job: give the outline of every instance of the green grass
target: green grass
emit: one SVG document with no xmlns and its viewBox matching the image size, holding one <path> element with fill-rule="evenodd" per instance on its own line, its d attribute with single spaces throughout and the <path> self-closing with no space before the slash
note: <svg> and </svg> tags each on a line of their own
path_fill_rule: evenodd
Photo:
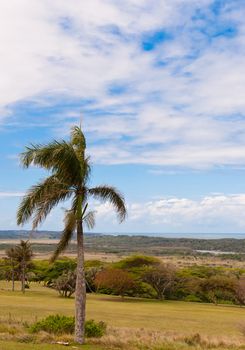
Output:
<svg viewBox="0 0 245 350">
<path fill-rule="evenodd" d="M 195 333 L 199 333 L 204 336 L 220 337 L 224 336 L 242 342 L 243 337 L 239 327 L 241 323 L 245 326 L 245 309 L 234 306 L 217 306 L 210 304 L 191 303 L 175 301 L 159 301 L 132 299 L 127 299 L 123 301 L 117 296 L 94 295 L 88 295 L 87 310 L 87 319 L 92 318 L 98 321 L 103 320 L 110 326 L 122 328 L 140 329 L 150 331 L 159 331 L 170 334 L 189 335 Z M 59 313 L 67 315 L 73 315 L 74 311 L 74 299 L 65 299 L 58 296 L 57 292 L 37 284 L 32 284 L 31 289 L 26 291 L 25 295 L 18 291 L 14 292 L 10 291 L 10 285 L 0 281 L 0 319 L 9 320 L 33 322 L 48 315 Z M 19 344 L 14 347 L 12 343 L 0 344 L 0 350 L 22 350 L 34 349 L 28 344 Z M 39 350 L 60 349 L 65 347 L 44 345 L 35 345 L 35 350 Z M 93 346 L 82 347 L 84 349 L 103 349 Z"/>
</svg>

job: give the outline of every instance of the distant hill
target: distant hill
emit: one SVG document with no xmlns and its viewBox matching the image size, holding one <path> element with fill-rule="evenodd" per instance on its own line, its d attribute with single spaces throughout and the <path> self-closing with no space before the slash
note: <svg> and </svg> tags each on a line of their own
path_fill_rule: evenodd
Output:
<svg viewBox="0 0 245 350">
<path fill-rule="evenodd" d="M 179 254 L 208 253 L 211 251 L 214 253 L 228 252 L 232 254 L 245 254 L 245 239 L 228 238 L 212 239 L 188 238 L 158 237 L 151 235 L 152 236 L 140 235 L 114 235 L 98 233 L 85 234 L 85 246 L 88 251 L 111 253 L 130 253 L 141 252 L 141 253 L 158 255 L 167 254 Z M 34 232 L 27 230 L 2 230 L 0 233 L 0 240 L 8 239 L 31 239 L 46 240 L 50 238 L 50 242 L 44 244 L 48 246 L 53 243 L 51 240 L 59 238 L 61 233 L 58 231 L 38 231 Z M 0 242 L 2 247 L 3 243 L 4 242 Z M 53 249 L 51 246 L 49 249 Z"/>
<path fill-rule="evenodd" d="M 30 239 L 28 238 L 36 239 L 34 238 L 41 239 L 57 239 L 60 237 L 61 233 L 60 231 L 52 231 L 40 230 L 36 231 L 26 230 L 0 230 L 0 239 Z M 98 233 L 88 233 L 93 236 L 94 235 L 99 236 L 102 234 Z"/>
<path fill-rule="evenodd" d="M 33 232 L 29 230 L 0 230 L 0 239 L 27 239 L 31 237 L 33 238 L 46 239 L 54 239 L 59 238 L 60 234 L 60 232 L 56 231 L 41 231 Z"/>
</svg>

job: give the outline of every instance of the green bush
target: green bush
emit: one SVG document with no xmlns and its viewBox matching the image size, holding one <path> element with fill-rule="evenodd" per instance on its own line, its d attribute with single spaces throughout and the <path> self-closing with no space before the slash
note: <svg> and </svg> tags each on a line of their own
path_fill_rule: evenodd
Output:
<svg viewBox="0 0 245 350">
<path fill-rule="evenodd" d="M 86 260 L 85 263 L 85 269 L 90 268 L 96 267 L 97 268 L 103 267 L 105 264 L 104 262 L 99 260 L 93 259 L 89 260 Z"/>
<path fill-rule="evenodd" d="M 30 332 L 32 333 L 36 333 L 40 331 L 45 331 L 49 333 L 56 334 L 60 334 L 67 333 L 71 334 L 74 332 L 75 322 L 74 317 L 70 317 L 62 315 L 51 315 L 33 324 L 30 328 Z"/>
<path fill-rule="evenodd" d="M 230 305 L 234 305 L 234 302 L 230 300 L 224 300 L 220 299 L 222 300 L 218 300 L 218 304 Z"/>
<path fill-rule="evenodd" d="M 183 299 L 186 301 L 191 302 L 202 302 L 202 301 L 198 296 L 191 294 L 187 296 Z"/>
<path fill-rule="evenodd" d="M 46 271 L 44 280 L 47 286 L 52 287 L 54 283 L 54 279 L 55 280 L 60 276 L 71 271 L 73 272 L 76 270 L 76 266 L 77 266 L 76 262 L 74 259 L 66 258 L 62 258 L 64 259 L 57 260 L 51 265 L 49 267 Z"/>
<path fill-rule="evenodd" d="M 30 333 L 37 333 L 41 331 L 45 331 L 45 332 L 58 335 L 63 334 L 70 334 L 74 333 L 75 325 L 75 318 L 67 316 L 56 314 L 58 315 L 51 315 L 47 317 L 42 320 L 35 323 L 29 327 Z M 93 320 L 89 320 L 85 322 L 85 337 L 96 337 L 98 338 L 104 335 L 106 331 L 106 325 L 103 321 L 97 322 Z"/>
<path fill-rule="evenodd" d="M 159 259 L 154 257 L 141 255 L 134 255 L 123 259 L 118 262 L 114 264 L 116 268 L 125 269 L 142 268 L 144 267 L 155 266 L 159 265 L 161 262 Z"/>
<path fill-rule="evenodd" d="M 96 322 L 93 320 L 87 320 L 85 324 L 85 336 L 88 337 L 94 337 L 99 338 L 103 336 L 105 334 L 106 330 L 106 323 L 102 322 L 104 321 Z"/>
</svg>

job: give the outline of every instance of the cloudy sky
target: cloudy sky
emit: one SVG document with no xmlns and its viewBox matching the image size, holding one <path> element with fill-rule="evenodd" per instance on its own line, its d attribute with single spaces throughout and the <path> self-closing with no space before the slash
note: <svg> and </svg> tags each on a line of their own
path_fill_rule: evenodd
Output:
<svg viewBox="0 0 245 350">
<path fill-rule="evenodd" d="M 97 222 L 96 231 L 110 232 L 193 233 L 245 233 L 245 0 L 91 0 L 86 2 L 79 0 L 2 0 L 0 6 L 0 187 L 0 229 L 16 229 L 16 209 L 25 190 L 46 174 L 38 169 L 23 170 L 19 165 L 18 154 L 30 143 L 44 143 L 53 138 L 68 138 L 70 126 L 79 123 L 81 115 L 84 129 L 88 142 L 88 152 L 92 157 L 94 167 L 92 184 L 107 183 L 117 186 L 125 195 L 129 213 L 127 222 L 119 227 L 109 207 L 95 203 L 90 203 L 97 209 Z M 47 220 L 42 229 L 62 229 L 62 209 L 58 208 Z"/>
</svg>

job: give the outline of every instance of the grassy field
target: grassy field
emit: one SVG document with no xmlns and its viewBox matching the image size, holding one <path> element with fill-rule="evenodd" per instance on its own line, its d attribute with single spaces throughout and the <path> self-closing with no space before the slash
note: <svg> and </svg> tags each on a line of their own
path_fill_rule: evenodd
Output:
<svg viewBox="0 0 245 350">
<path fill-rule="evenodd" d="M 140 338 L 144 341 L 148 342 L 147 337 L 151 339 L 156 338 L 163 338 L 168 340 L 179 339 L 190 339 L 195 334 L 200 334 L 203 338 L 216 344 L 222 341 L 227 344 L 244 344 L 245 350 L 245 338 L 241 331 L 242 324 L 245 329 L 245 308 L 230 306 L 216 306 L 209 304 L 205 304 L 169 301 L 160 301 L 129 299 L 123 301 L 118 297 L 92 294 L 94 295 L 88 295 L 87 318 L 91 318 L 104 321 L 109 325 L 110 340 L 115 345 L 120 337 L 124 340 L 129 339 Z M 36 284 L 32 284 L 30 289 L 23 295 L 19 291 L 11 292 L 9 283 L 1 282 L 0 287 L 0 319 L 1 323 L 21 322 L 25 321 L 31 323 L 47 315 L 59 313 L 69 315 L 73 315 L 74 305 L 74 299 L 68 299 L 60 298 L 55 291 Z M 0 350 L 22 350 L 35 349 L 39 350 L 59 349 L 64 347 L 53 345 L 36 345 L 20 344 L 8 342 L 4 343 L 0 341 Z M 106 339 L 99 344 L 89 345 L 83 350 L 98 349 L 105 349 L 109 348 Z M 185 349 L 187 344 L 182 345 L 173 349 Z M 169 345 L 168 349 L 172 349 Z"/>
</svg>

